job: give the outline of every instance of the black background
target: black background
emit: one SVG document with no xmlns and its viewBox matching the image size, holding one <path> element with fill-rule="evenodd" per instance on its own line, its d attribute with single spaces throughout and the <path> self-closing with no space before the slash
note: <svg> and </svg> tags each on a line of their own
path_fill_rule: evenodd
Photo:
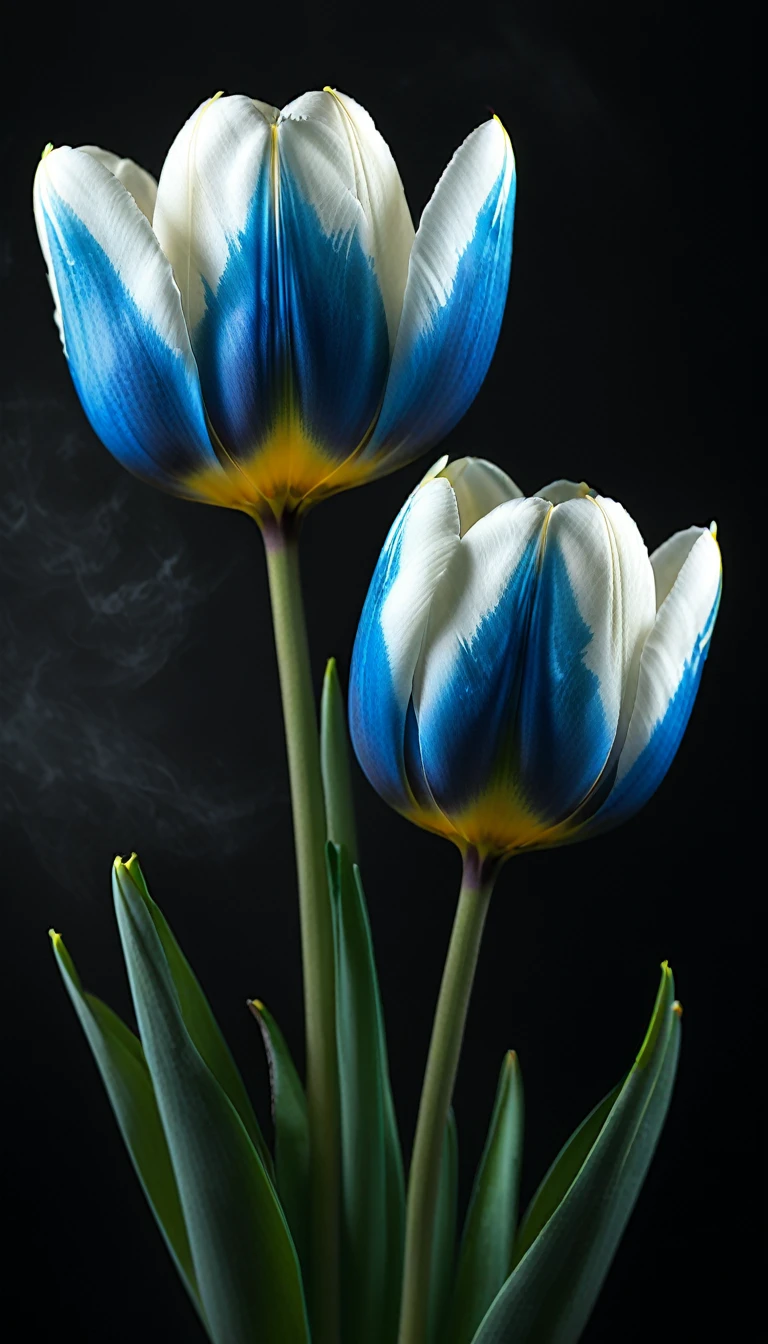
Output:
<svg viewBox="0 0 768 1344">
<path fill-rule="evenodd" d="M 58 979 L 45 931 L 60 928 L 88 986 L 132 1019 L 108 889 L 112 854 L 138 848 L 152 888 L 201 978 L 264 1117 L 269 1114 L 266 1071 L 245 995 L 266 1000 L 301 1060 L 299 949 L 286 772 L 260 535 L 244 518 L 163 497 L 128 477 L 96 442 L 81 413 L 61 355 L 29 207 L 31 180 L 43 143 L 101 143 L 159 172 L 166 147 L 194 105 L 220 87 L 280 103 L 330 82 L 364 102 L 393 149 L 416 219 L 453 149 L 493 108 L 511 132 L 519 164 L 515 254 L 506 321 L 486 386 L 444 447 L 494 458 L 528 491 L 561 474 L 585 480 L 629 507 L 652 549 L 675 529 L 717 518 L 726 574 L 721 614 L 692 723 L 666 782 L 640 816 L 606 839 L 509 863 L 490 912 L 457 1091 L 463 1199 L 482 1143 L 503 1051 L 513 1045 L 521 1057 L 527 1100 L 526 1197 L 569 1132 L 631 1063 L 651 1008 L 661 959 L 669 957 L 686 1013 L 679 1083 L 659 1151 L 585 1338 L 590 1341 L 753 1337 L 747 1314 L 755 1272 L 755 888 L 739 862 L 760 838 L 748 781 L 755 582 L 747 548 L 756 498 L 745 486 L 750 438 L 745 317 L 750 283 L 747 121 L 751 34 L 744 9 L 712 14 L 688 4 L 512 4 L 443 11 L 287 6 L 269 17 L 252 5 L 166 11 L 162 34 L 152 9 L 79 11 L 8 42 L 2 138 L 4 196 L 0 248 L 3 327 L 2 378 L 3 785 L 5 1162 L 13 1246 L 19 1260 L 5 1290 L 21 1311 L 15 1339 L 37 1338 L 65 1327 L 80 1341 L 198 1340 L 201 1335 L 136 1185 L 86 1046 Z M 404 1141 L 410 1143 L 429 1028 L 460 870 L 453 848 L 392 815 L 357 774 L 363 858 Z M 357 619 L 381 540 L 426 460 L 380 483 L 329 501 L 309 519 L 304 540 L 306 592 L 316 685 L 332 652 L 345 676 Z"/>
</svg>

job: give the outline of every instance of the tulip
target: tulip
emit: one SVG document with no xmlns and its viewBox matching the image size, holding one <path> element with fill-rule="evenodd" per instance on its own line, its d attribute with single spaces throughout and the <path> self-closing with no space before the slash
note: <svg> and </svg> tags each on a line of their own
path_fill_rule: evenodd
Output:
<svg viewBox="0 0 768 1344">
<path fill-rule="evenodd" d="M 350 730 L 357 756 L 372 785 L 387 802 L 418 825 L 454 840 L 464 855 L 464 873 L 432 1031 L 409 1176 L 399 1344 L 423 1344 L 428 1335 L 429 1289 L 443 1139 L 487 910 L 499 866 L 513 853 L 579 840 L 615 825 L 638 810 L 660 783 L 673 759 L 692 709 L 717 612 L 722 571 L 714 529 L 692 527 L 671 537 L 650 558 L 635 523 L 620 505 L 573 481 L 557 481 L 528 499 L 499 467 L 480 459 L 441 459 L 410 496 L 390 531 L 373 576 L 354 647 L 350 684 Z"/>
<path fill-rule="evenodd" d="M 722 570 L 714 529 L 693 527 L 674 535 L 649 557 L 637 527 L 621 505 L 573 482 L 558 481 L 528 499 L 498 466 L 467 457 L 435 471 L 409 498 L 386 539 L 371 585 L 356 640 L 351 675 L 350 714 L 353 743 L 364 772 L 385 801 L 420 825 L 449 837 L 462 848 L 500 857 L 586 838 L 624 821 L 646 802 L 666 774 L 684 732 L 697 691 L 718 607 Z"/>
<path fill-rule="evenodd" d="M 317 1344 L 335 1340 L 338 1309 L 338 1087 L 336 1078 L 333 937 L 325 864 L 325 819 L 316 718 L 300 585 L 295 521 L 318 500 L 402 466 L 448 432 L 471 403 L 486 373 L 499 333 L 510 267 L 515 182 L 514 159 L 508 136 L 495 116 L 472 133 L 452 158 L 415 232 L 392 154 L 366 112 L 347 96 L 327 90 L 305 94 L 282 110 L 240 95 L 210 99 L 192 115 L 170 148 L 158 184 L 138 165 L 94 146 L 46 148 L 35 178 L 34 209 L 64 349 L 78 395 L 95 432 L 118 460 L 136 475 L 176 495 L 243 511 L 258 520 L 264 534 L 285 724 L 296 847 L 304 972 L 308 1112 L 312 1137 L 310 1213 L 313 1273 L 309 1305 Z"/>
<path fill-rule="evenodd" d="M 240 95 L 210 99 L 191 116 L 170 148 L 158 184 L 138 165 L 94 146 L 46 148 L 34 181 L 35 213 L 63 345 L 78 395 L 95 432 L 118 460 L 136 475 L 177 495 L 246 511 L 270 528 L 286 513 L 302 512 L 321 498 L 391 472 L 443 437 L 467 409 L 482 383 L 497 341 L 508 283 L 515 193 L 514 157 L 508 136 L 497 117 L 482 124 L 460 147 L 440 180 L 415 234 L 395 162 L 367 112 L 344 94 L 329 89 L 305 94 L 281 110 Z"/>
</svg>

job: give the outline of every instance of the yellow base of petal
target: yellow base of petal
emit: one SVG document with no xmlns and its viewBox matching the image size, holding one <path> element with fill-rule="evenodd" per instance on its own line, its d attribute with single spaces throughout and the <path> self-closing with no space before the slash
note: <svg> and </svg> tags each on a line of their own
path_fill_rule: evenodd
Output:
<svg viewBox="0 0 768 1344">
<path fill-rule="evenodd" d="M 206 468 L 187 477 L 184 482 L 185 491 L 198 500 L 247 512 L 258 519 L 278 519 L 286 512 L 304 511 L 323 498 L 366 482 L 376 474 L 375 463 L 361 461 L 354 451 L 344 461 L 330 454 L 308 436 L 297 423 L 286 422 L 277 426 L 269 438 L 258 447 L 249 458 L 236 462 L 227 455 L 219 467 Z"/>
<path fill-rule="evenodd" d="M 512 794 L 508 783 L 504 782 L 493 786 L 481 797 L 452 819 L 455 826 L 462 836 L 482 854 L 510 854 L 536 844 L 551 827 L 551 822 L 531 809 L 524 801 Z"/>
<path fill-rule="evenodd" d="M 451 840 L 463 851 L 469 846 L 475 847 L 481 856 L 509 856 L 521 850 L 544 847 L 562 842 L 572 827 L 570 820 L 555 824 L 529 807 L 523 800 L 513 795 L 508 784 L 500 781 L 461 812 L 454 812 L 450 818 L 437 809 L 429 811 L 417 807 L 403 814 L 422 828 Z"/>
</svg>

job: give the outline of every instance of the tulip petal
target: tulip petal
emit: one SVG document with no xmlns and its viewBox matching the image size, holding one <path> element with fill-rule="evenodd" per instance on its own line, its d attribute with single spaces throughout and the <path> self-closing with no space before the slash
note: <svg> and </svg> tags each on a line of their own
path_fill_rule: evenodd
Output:
<svg viewBox="0 0 768 1344">
<path fill-rule="evenodd" d="M 323 94 L 330 94 L 345 115 L 336 119 L 336 125 L 346 134 L 355 165 L 355 191 L 366 219 L 367 239 L 372 265 L 377 277 L 387 318 L 390 346 L 393 351 L 401 316 L 409 263 L 415 232 L 401 179 L 391 152 L 367 111 L 350 97 L 335 90 L 326 89 Z M 325 101 L 321 112 L 327 119 L 335 109 Z"/>
<path fill-rule="evenodd" d="M 700 527 L 694 526 L 674 534 L 658 547 L 651 557 L 651 563 L 655 584 L 656 612 L 659 610 L 674 586 L 691 551 L 706 530 Z"/>
<path fill-rule="evenodd" d="M 495 348 L 505 304 L 511 256 L 515 181 L 514 158 L 509 138 L 500 122 L 495 118 L 475 130 L 454 155 L 422 217 L 412 250 L 400 324 L 384 401 L 376 428 L 364 454 L 366 460 L 382 458 L 381 469 L 388 471 L 417 456 L 426 447 L 442 438 L 466 411 L 482 383 Z"/>
<path fill-rule="evenodd" d="M 120 180 L 89 152 L 63 147 L 44 156 L 35 177 L 35 212 L 43 251 L 51 271 L 53 292 L 60 306 L 64 344 L 76 390 L 95 432 L 118 460 L 133 473 L 174 492 L 195 495 L 183 482 L 192 472 L 205 468 L 221 471 L 209 439 L 197 372 L 173 275 L 150 224 Z"/>
<path fill-rule="evenodd" d="M 377 202 L 369 198 L 366 163 L 349 114 L 338 98 L 328 91 L 305 94 L 282 111 L 279 126 L 280 192 L 280 247 L 290 338 L 294 400 L 303 430 L 310 439 L 340 462 L 356 449 L 372 425 L 381 403 L 390 360 L 390 339 L 383 293 L 375 262 L 386 244 L 372 224 Z"/>
<path fill-rule="evenodd" d="M 519 720 L 519 768 L 522 790 L 535 811 L 554 825 L 568 817 L 584 800 L 605 767 L 615 741 L 630 663 L 654 619 L 653 575 L 642 539 L 627 513 L 612 502 L 576 497 L 556 506 L 550 517 L 532 617 L 522 684 Z"/>
<path fill-rule="evenodd" d="M 154 226 L 178 278 L 209 414 L 226 451 L 267 496 L 289 488 L 298 498 L 322 482 L 355 450 L 368 431 L 380 405 L 401 304 L 413 231 L 397 169 L 366 112 L 341 94 L 308 93 L 281 111 L 239 95 L 211 100 L 194 113 L 173 144 L 161 176 Z"/>
<path fill-rule="evenodd" d="M 414 679 L 414 699 L 424 771 L 437 804 L 449 815 L 482 795 L 490 782 L 498 754 L 515 714 L 543 524 L 552 506 L 538 499 L 515 499 L 499 506 L 476 524 L 461 542 L 433 597 L 422 653 Z"/>
<path fill-rule="evenodd" d="M 152 175 L 130 158 L 122 158 L 112 152 L 93 145 L 84 145 L 79 147 L 81 151 L 88 154 L 106 167 L 125 187 L 150 223 L 152 223 L 157 194 L 157 183 Z"/>
<path fill-rule="evenodd" d="M 247 230 L 255 193 L 262 184 L 264 169 L 269 177 L 271 130 L 279 111 L 240 95 L 205 100 L 189 117 L 169 148 L 160 176 L 153 225 L 164 252 L 173 268 L 188 326 L 192 332 L 204 316 L 210 292 L 215 292 L 231 259 L 231 251 Z M 261 255 L 251 258 L 251 265 L 264 267 L 269 259 Z M 249 240 L 255 247 L 259 239 L 253 236 Z"/>
<path fill-rule="evenodd" d="M 500 504 L 514 498 L 521 498 L 523 493 L 505 472 L 493 463 L 483 459 L 468 457 L 451 461 L 440 473 L 451 482 L 455 493 L 459 510 L 462 538 L 474 524 Z"/>
<path fill-rule="evenodd" d="M 584 482 L 578 483 L 565 478 L 560 478 L 533 492 L 535 496 L 546 500 L 555 505 L 559 505 L 568 501 L 585 497 L 591 493 L 589 488 Z"/>
<path fill-rule="evenodd" d="M 178 134 L 166 158 L 159 184 L 153 227 L 170 261 L 179 287 L 209 415 L 222 444 L 234 458 L 245 456 L 271 428 L 287 355 L 283 300 L 277 280 L 272 148 L 276 109 L 264 108 L 246 97 L 239 95 L 209 100 L 195 111 Z"/>
<path fill-rule="evenodd" d="M 612 609 L 613 639 L 621 658 L 621 709 L 614 747 L 622 747 L 635 694 L 641 653 L 654 622 L 656 611 L 655 581 L 646 546 L 634 521 L 625 509 L 616 501 L 597 495 L 595 501 L 607 521 L 612 545 L 614 593 Z"/>
<path fill-rule="evenodd" d="M 414 801 L 405 770 L 404 741 L 413 677 L 428 617 L 430 601 L 450 559 L 459 546 L 459 519 L 454 493 L 447 481 L 439 477 L 413 492 L 393 524 L 374 572 L 359 626 L 352 658 L 349 698 L 350 733 L 359 762 L 376 791 L 397 810 L 409 810 Z"/>
<path fill-rule="evenodd" d="M 673 556 L 683 563 L 663 599 L 653 628 L 642 652 L 636 696 L 613 787 L 608 797 L 596 814 L 576 833 L 578 839 L 614 826 L 636 812 L 651 796 L 664 777 L 679 746 L 695 700 L 718 609 L 721 585 L 721 565 L 718 545 L 707 529 L 692 529 L 671 539 L 651 558 L 663 593 L 669 582 Z M 690 543 L 693 531 L 699 534 L 692 547 Z"/>
</svg>

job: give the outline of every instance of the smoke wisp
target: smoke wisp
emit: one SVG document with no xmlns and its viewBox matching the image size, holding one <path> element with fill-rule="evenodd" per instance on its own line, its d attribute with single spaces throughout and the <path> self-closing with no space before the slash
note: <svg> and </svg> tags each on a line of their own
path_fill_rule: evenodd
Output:
<svg viewBox="0 0 768 1344">
<path fill-rule="evenodd" d="M 221 559 L 199 572 L 163 498 L 146 488 L 138 540 L 134 513 L 125 507 L 132 483 L 117 479 L 106 454 L 104 463 L 86 433 L 61 432 L 62 408 L 55 400 L 33 403 L 21 398 L 2 407 L 0 438 L 0 720 L 1 820 L 26 832 L 43 866 L 72 890 L 81 890 L 86 867 L 77 854 L 96 832 L 116 838 L 139 834 L 143 845 L 155 844 L 171 854 L 235 853 L 252 835 L 253 819 L 274 805 L 274 793 L 265 786 L 246 795 L 232 781 L 225 761 L 206 760 L 204 778 L 191 777 L 188 763 L 180 769 L 157 743 L 158 697 L 141 693 L 175 655 L 190 648 L 202 638 L 202 623 L 193 619 L 230 572 L 233 563 Z"/>
</svg>

